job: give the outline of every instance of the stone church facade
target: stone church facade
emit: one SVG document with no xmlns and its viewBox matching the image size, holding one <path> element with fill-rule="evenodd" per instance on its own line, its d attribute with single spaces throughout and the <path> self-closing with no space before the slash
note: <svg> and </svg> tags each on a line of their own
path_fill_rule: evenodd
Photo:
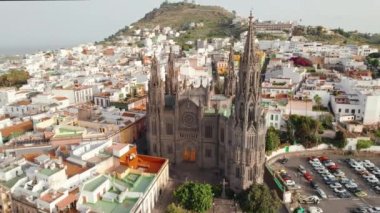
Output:
<svg viewBox="0 0 380 213">
<path fill-rule="evenodd" d="M 264 113 L 260 105 L 260 74 L 261 68 L 255 42 L 253 22 L 251 17 L 244 52 L 241 57 L 238 71 L 236 74 L 233 59 L 233 51 L 231 47 L 228 70 L 223 82 L 223 94 L 216 94 L 214 88 L 219 82 L 218 78 L 204 86 L 196 88 L 187 85 L 186 79 L 179 83 L 178 72 L 174 68 L 175 57 L 173 53 L 169 54 L 166 72 L 165 81 L 161 80 L 159 65 L 155 57 L 152 61 L 151 74 L 148 97 L 149 103 L 147 112 L 148 118 L 148 138 L 150 154 L 168 158 L 173 163 L 178 165 L 184 162 L 192 162 L 200 168 L 218 168 L 229 182 L 231 188 L 237 191 L 247 188 L 254 182 L 259 183 L 263 182 L 265 156 L 265 137 L 266 131 Z"/>
</svg>

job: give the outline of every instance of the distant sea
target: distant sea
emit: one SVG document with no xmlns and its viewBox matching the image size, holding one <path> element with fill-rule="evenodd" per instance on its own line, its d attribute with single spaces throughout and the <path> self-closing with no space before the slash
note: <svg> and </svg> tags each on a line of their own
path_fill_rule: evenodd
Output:
<svg viewBox="0 0 380 213">
<path fill-rule="evenodd" d="M 0 57 L 8 56 L 13 55 L 19 55 L 32 54 L 41 51 L 57 50 L 63 48 L 68 48 L 76 46 L 82 43 L 72 43 L 74 44 L 58 45 L 60 44 L 54 45 L 55 44 L 36 46 L 25 46 L 7 47 L 3 48 L 5 47 L 0 48 Z M 90 42 L 85 42 L 88 43 Z"/>
</svg>

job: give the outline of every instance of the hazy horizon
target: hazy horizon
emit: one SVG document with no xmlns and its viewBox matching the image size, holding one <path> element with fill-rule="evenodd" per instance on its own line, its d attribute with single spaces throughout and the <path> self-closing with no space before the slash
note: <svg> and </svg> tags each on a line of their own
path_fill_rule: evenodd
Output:
<svg viewBox="0 0 380 213">
<path fill-rule="evenodd" d="M 0 54 L 18 54 L 31 53 L 39 50 L 58 49 L 101 40 L 127 25 L 132 23 L 143 17 L 146 13 L 159 6 L 164 1 L 150 0 L 144 0 L 132 3 L 125 0 L 89 0 L 87 1 L 28 1 L 20 2 L 10 1 L 6 2 L 0 1 L 0 47 Z M 379 11 L 380 1 L 374 0 L 364 0 L 360 1 L 348 0 L 322 0 L 316 1 L 294 0 L 281 1 L 275 0 L 258 0 L 252 1 L 240 0 L 217 0 L 198 0 L 197 3 L 208 5 L 218 5 L 230 10 L 235 10 L 239 16 L 248 16 L 250 10 L 252 9 L 256 18 L 263 20 L 292 21 L 302 20 L 301 25 L 320 25 L 332 28 L 340 27 L 346 30 L 357 30 L 361 32 L 380 33 L 380 22 L 376 22 L 380 17 Z"/>
</svg>

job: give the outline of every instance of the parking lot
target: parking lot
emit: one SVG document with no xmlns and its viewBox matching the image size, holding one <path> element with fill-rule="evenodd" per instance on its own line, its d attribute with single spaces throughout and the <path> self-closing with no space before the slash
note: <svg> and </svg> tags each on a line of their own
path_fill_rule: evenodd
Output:
<svg viewBox="0 0 380 213">
<path fill-rule="evenodd" d="M 380 194 L 376 193 L 373 188 L 365 179 L 352 168 L 349 165 L 345 160 L 349 158 L 357 160 L 369 160 L 376 165 L 374 166 L 380 167 L 380 158 L 376 157 L 361 158 L 350 156 L 327 155 L 327 157 L 338 165 L 339 169 L 343 172 L 345 177 L 352 180 L 356 184 L 358 189 L 360 189 L 368 195 L 363 197 L 359 197 L 347 190 L 347 193 L 352 196 L 349 198 L 340 198 L 336 192 L 326 184 L 323 178 L 313 167 L 308 161 L 307 157 L 290 157 L 284 165 L 276 161 L 271 167 L 276 171 L 286 170 L 286 172 L 295 183 L 300 186 L 299 192 L 303 196 L 318 195 L 304 176 L 297 168 L 301 165 L 306 169 L 307 173 L 310 173 L 314 182 L 326 193 L 328 199 L 322 199 L 320 204 L 317 205 L 311 204 L 311 206 L 317 206 L 323 209 L 323 212 L 349 212 L 353 209 L 362 206 L 380 206 Z M 307 204 L 303 204 L 302 207 L 307 207 Z M 342 188 L 345 189 L 344 184 L 342 184 Z"/>
</svg>

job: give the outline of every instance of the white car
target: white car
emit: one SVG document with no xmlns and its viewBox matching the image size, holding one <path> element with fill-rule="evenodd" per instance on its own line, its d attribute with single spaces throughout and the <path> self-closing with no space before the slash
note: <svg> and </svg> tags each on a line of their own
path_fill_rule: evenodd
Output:
<svg viewBox="0 0 380 213">
<path fill-rule="evenodd" d="M 310 206 L 307 211 L 310 213 L 323 213 L 323 210 L 319 207 L 314 206 Z"/>
<path fill-rule="evenodd" d="M 319 162 L 312 162 L 311 164 L 314 168 L 317 167 L 323 167 L 323 165 Z"/>
<path fill-rule="evenodd" d="M 370 213 L 380 213 L 380 207 L 370 207 L 372 208 L 368 208 L 367 211 Z"/>
<path fill-rule="evenodd" d="M 329 185 L 329 187 L 333 189 L 338 188 L 342 188 L 342 185 L 339 183 L 335 182 L 335 183 Z"/>
<path fill-rule="evenodd" d="M 321 188 L 317 188 L 316 191 L 319 196 L 324 199 L 327 199 L 327 195 L 326 194 Z"/>
<path fill-rule="evenodd" d="M 298 167 L 298 171 L 303 174 L 306 173 L 306 169 L 301 165 Z"/>
<path fill-rule="evenodd" d="M 365 175 L 364 173 L 362 177 L 366 179 L 375 178 L 376 178 L 376 176 L 370 173 L 366 173 Z"/>
<path fill-rule="evenodd" d="M 317 172 L 318 173 L 322 175 L 322 174 L 326 174 L 330 172 L 326 169 L 324 168 L 321 169 L 318 169 Z"/>
<path fill-rule="evenodd" d="M 360 167 L 360 164 L 358 162 L 354 161 L 350 162 L 349 165 L 353 168 Z"/>
<path fill-rule="evenodd" d="M 347 192 L 347 190 L 341 187 L 337 187 L 339 188 L 334 188 L 334 192 L 338 194 L 345 193 Z"/>
<path fill-rule="evenodd" d="M 368 180 L 366 181 L 373 185 L 378 184 L 380 183 L 378 179 L 376 178 L 369 178 L 365 180 Z"/>
<path fill-rule="evenodd" d="M 299 202 L 302 204 L 319 204 L 320 202 L 320 198 L 317 196 L 311 196 L 307 197 L 299 198 Z"/>
<path fill-rule="evenodd" d="M 356 183 L 352 182 L 345 184 L 345 187 L 348 188 L 357 188 L 358 186 Z"/>
<path fill-rule="evenodd" d="M 286 180 L 285 183 L 287 186 L 295 186 L 295 182 L 292 180 Z"/>
<path fill-rule="evenodd" d="M 358 172 L 358 173 L 367 171 L 364 167 L 360 166 L 359 167 L 355 167 L 355 171 Z"/>
<path fill-rule="evenodd" d="M 372 174 L 376 175 L 380 175 L 380 169 L 378 170 L 376 170 L 372 171 Z"/>
<path fill-rule="evenodd" d="M 324 164 L 326 167 L 333 166 L 335 165 L 335 163 L 331 161 L 332 162 L 328 162 Z"/>
<path fill-rule="evenodd" d="M 321 170 L 326 168 L 322 166 L 316 166 L 314 167 L 313 165 L 314 170 Z"/>
<path fill-rule="evenodd" d="M 332 174 L 335 175 L 337 177 L 345 177 L 345 173 L 343 171 L 339 170 L 336 171 Z"/>
<path fill-rule="evenodd" d="M 329 173 L 325 173 L 327 174 L 322 174 L 322 176 L 325 180 L 325 178 L 330 179 L 334 179 L 335 180 L 336 179 L 335 176 Z"/>
</svg>

